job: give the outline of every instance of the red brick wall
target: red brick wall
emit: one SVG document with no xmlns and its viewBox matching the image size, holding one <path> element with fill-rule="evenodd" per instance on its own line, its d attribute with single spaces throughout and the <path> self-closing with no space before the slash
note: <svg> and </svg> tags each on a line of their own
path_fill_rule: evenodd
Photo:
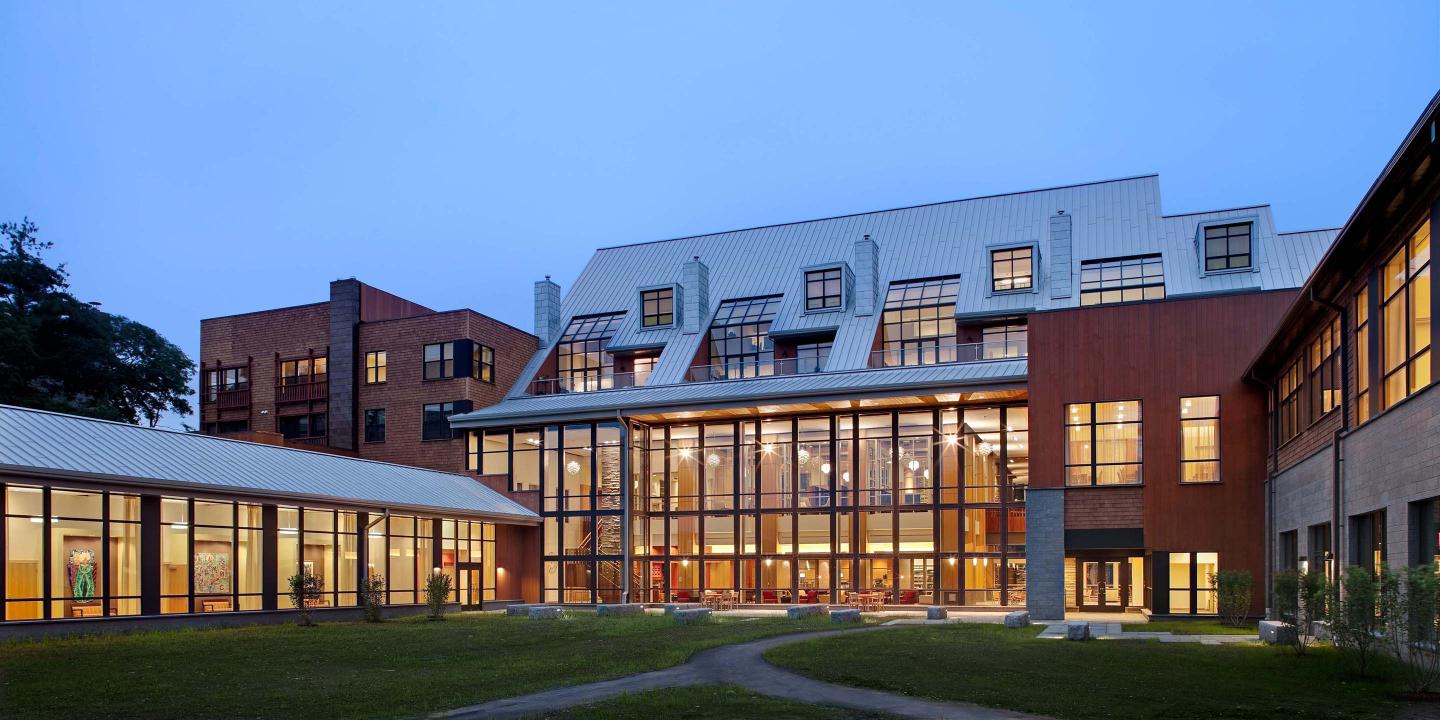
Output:
<svg viewBox="0 0 1440 720">
<path fill-rule="evenodd" d="M 1104 488 L 1072 488 L 1066 490 L 1065 503 L 1065 528 L 1073 529 L 1143 528 L 1143 487 L 1108 487 Z"/>
<path fill-rule="evenodd" d="M 329 339 L 329 307 L 327 302 L 308 305 L 201 320 L 201 372 L 218 367 L 243 366 L 250 362 L 251 405 L 249 411 L 230 411 L 220 416 L 213 405 L 201 404 L 201 423 L 218 420 L 249 419 L 251 431 L 270 432 L 276 431 L 274 395 L 276 353 L 285 358 L 304 356 L 312 351 L 317 355 L 326 355 Z M 270 411 L 265 415 L 259 415 L 261 410 Z"/>
<path fill-rule="evenodd" d="M 507 325 L 468 310 L 462 310 L 360 325 L 358 378 L 360 382 L 356 420 L 361 457 L 452 472 L 466 472 L 464 439 L 422 440 L 423 405 L 469 399 L 476 409 L 498 402 L 507 393 L 537 349 L 537 339 Z M 495 382 L 491 384 L 467 377 L 423 381 L 423 345 L 467 338 L 495 349 Z M 373 408 L 386 410 L 386 439 L 381 443 L 363 443 L 364 412 Z M 383 351 L 387 352 L 387 380 L 384 384 L 366 385 L 363 365 L 366 352 Z M 459 367 L 456 374 L 468 374 Z"/>
</svg>

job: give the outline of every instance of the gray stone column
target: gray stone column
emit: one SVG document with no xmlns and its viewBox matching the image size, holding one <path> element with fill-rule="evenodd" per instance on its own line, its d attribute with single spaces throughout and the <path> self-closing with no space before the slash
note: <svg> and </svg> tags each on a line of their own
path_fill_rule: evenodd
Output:
<svg viewBox="0 0 1440 720">
<path fill-rule="evenodd" d="M 1064 583 L 1064 489 L 1059 488 L 1047 489 L 1030 488 L 1027 493 L 1026 503 L 1027 513 L 1026 552 L 1027 560 L 1026 591 L 1027 595 L 1027 608 L 1035 620 L 1059 620 L 1064 618 L 1065 610 Z"/>
</svg>

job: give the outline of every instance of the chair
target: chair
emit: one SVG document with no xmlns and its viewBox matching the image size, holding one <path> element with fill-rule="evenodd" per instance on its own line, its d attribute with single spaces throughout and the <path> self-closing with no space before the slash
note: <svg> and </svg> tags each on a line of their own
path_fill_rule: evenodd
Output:
<svg viewBox="0 0 1440 720">
<path fill-rule="evenodd" d="M 675 596 L 675 602 L 680 603 L 688 603 L 692 602 L 692 596 L 688 590 L 676 590 L 674 594 Z"/>
<path fill-rule="evenodd" d="M 779 601 L 776 592 L 771 590 L 762 591 L 762 603 L 769 604 L 777 604 Z"/>
<path fill-rule="evenodd" d="M 900 593 L 899 604 L 906 605 L 917 604 L 918 600 L 918 592 L 913 590 L 907 590 Z"/>
<path fill-rule="evenodd" d="M 819 600 L 817 590 L 812 589 L 805 592 L 799 601 L 800 603 L 809 604 L 818 604 Z"/>
</svg>

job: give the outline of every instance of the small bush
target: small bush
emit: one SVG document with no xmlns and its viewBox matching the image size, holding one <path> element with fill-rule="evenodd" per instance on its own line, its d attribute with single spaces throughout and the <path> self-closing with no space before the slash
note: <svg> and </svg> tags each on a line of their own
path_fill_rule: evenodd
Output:
<svg viewBox="0 0 1440 720">
<path fill-rule="evenodd" d="M 1434 567 L 1428 564 L 1409 568 L 1399 574 L 1404 592 L 1397 592 L 1392 604 L 1394 611 L 1387 618 L 1387 635 L 1393 644 L 1393 650 L 1398 658 L 1409 661 L 1403 663 L 1410 690 L 1417 693 L 1429 691 L 1440 683 L 1440 649 L 1436 645 L 1440 627 L 1440 587 Z"/>
<path fill-rule="evenodd" d="M 288 580 L 289 590 L 289 598 L 293 605 L 298 611 L 299 624 L 306 627 L 315 625 L 311 617 L 311 610 L 318 603 L 323 591 L 323 580 L 320 576 L 307 572 L 291 576 Z"/>
<path fill-rule="evenodd" d="M 432 573 L 426 583 L 425 589 L 426 601 L 429 611 L 429 620 L 439 620 L 443 619 L 446 605 L 449 601 L 452 587 L 451 578 L 447 575 L 440 573 Z"/>
<path fill-rule="evenodd" d="M 386 591 L 387 586 L 385 578 L 382 574 L 371 572 L 361 584 L 361 599 L 364 610 L 364 617 L 367 622 L 381 622 L 383 618 L 383 609 L 385 605 Z"/>
<path fill-rule="evenodd" d="M 1374 578 L 1366 568 L 1351 566 L 1344 571 L 1338 600 L 1333 600 L 1331 623 L 1335 643 L 1351 660 L 1358 674 L 1365 676 L 1381 644 L 1385 621 L 1382 613 L 1392 609 L 1387 605 L 1382 605 L 1382 582 L 1393 577 L 1386 568 L 1380 579 Z"/>
<path fill-rule="evenodd" d="M 1275 608 L 1277 619 L 1294 629 L 1294 638 L 1290 646 L 1296 655 L 1304 655 L 1314 641 L 1313 630 L 1315 622 L 1324 620 L 1330 588 L 1329 583 L 1323 572 L 1301 573 L 1295 570 L 1286 570 L 1275 573 L 1274 580 Z"/>
<path fill-rule="evenodd" d="M 1224 623 L 1237 627 L 1242 626 L 1249 615 L 1252 597 L 1253 580 L 1250 572 L 1241 570 L 1213 573 L 1211 579 L 1217 590 L 1218 612 Z"/>
</svg>

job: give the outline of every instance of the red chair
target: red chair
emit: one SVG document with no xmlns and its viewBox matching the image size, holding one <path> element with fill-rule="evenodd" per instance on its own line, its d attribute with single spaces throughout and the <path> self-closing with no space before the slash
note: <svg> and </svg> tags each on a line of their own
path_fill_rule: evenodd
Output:
<svg viewBox="0 0 1440 720">
<path fill-rule="evenodd" d="M 905 605 L 912 604 L 917 604 L 918 600 L 918 591 L 910 590 L 902 591 L 900 595 L 899 604 Z"/>
<path fill-rule="evenodd" d="M 778 598 L 775 592 L 776 591 L 766 590 L 762 592 L 762 603 L 779 603 Z"/>
<path fill-rule="evenodd" d="M 818 604 L 818 591 L 813 589 L 805 592 L 800 601 L 801 603 L 808 604 Z"/>
<path fill-rule="evenodd" d="M 693 602 L 690 592 L 687 590 L 675 590 L 675 601 L 679 603 L 688 603 Z"/>
</svg>

